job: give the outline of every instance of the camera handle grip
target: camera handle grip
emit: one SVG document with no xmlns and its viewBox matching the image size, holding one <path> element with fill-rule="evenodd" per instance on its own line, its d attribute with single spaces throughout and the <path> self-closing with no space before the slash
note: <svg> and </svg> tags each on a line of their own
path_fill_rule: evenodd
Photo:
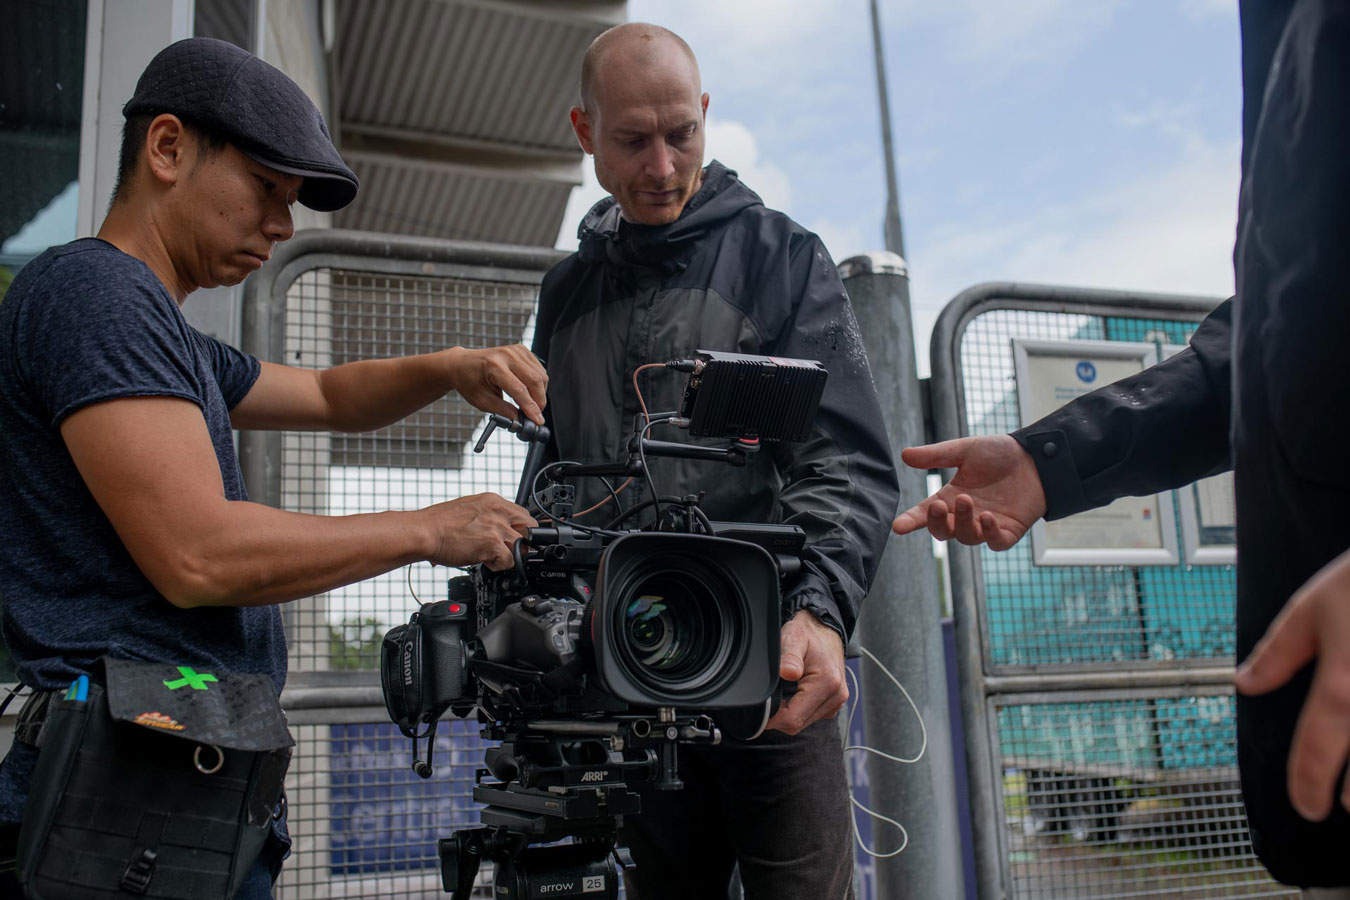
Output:
<svg viewBox="0 0 1350 900">
<path fill-rule="evenodd" d="M 452 837 L 438 840 L 438 854 L 440 858 L 443 890 L 452 894 L 451 900 L 470 900 L 475 880 L 480 867 L 484 846 L 484 829 L 474 829 L 456 833 Z"/>
</svg>

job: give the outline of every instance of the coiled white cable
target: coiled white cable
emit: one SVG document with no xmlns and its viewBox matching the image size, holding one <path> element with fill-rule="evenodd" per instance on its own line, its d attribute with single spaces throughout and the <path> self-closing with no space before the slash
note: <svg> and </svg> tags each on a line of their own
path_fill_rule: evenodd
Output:
<svg viewBox="0 0 1350 900">
<path fill-rule="evenodd" d="M 863 656 L 877 666 L 902 694 L 913 710 L 920 726 L 922 737 L 921 747 L 915 757 L 907 758 L 893 755 L 864 744 L 849 744 L 844 747 L 844 752 L 860 751 L 902 764 L 913 764 L 919 762 L 926 752 L 928 740 L 926 726 L 917 705 L 898 678 L 870 651 L 860 646 Z M 900 822 L 876 811 L 857 800 L 850 791 L 851 804 L 874 819 L 891 825 L 898 829 L 901 835 L 901 843 L 896 849 L 885 852 L 879 852 L 864 844 L 857 823 L 856 813 L 852 818 L 854 836 L 859 849 L 870 857 L 881 859 L 894 857 L 906 848 L 909 838 L 908 832 Z M 852 700 L 847 718 L 846 733 L 851 735 L 854 716 L 860 703 L 860 687 L 856 676 L 851 669 L 845 668 L 850 683 Z"/>
</svg>

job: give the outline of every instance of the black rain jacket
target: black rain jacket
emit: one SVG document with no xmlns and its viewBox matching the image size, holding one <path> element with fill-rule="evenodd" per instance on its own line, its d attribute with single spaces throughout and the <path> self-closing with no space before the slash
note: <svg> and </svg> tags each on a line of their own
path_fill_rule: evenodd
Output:
<svg viewBox="0 0 1350 900">
<path fill-rule="evenodd" d="M 1190 348 L 1151 369 L 1086 396 L 1013 435 L 1034 457 L 1046 491 L 1049 518 L 1061 517 L 1127 495 L 1144 495 L 1186 483 L 1232 464 L 1236 487 L 1238 545 L 1236 651 L 1244 660 L 1293 593 L 1321 568 L 1350 547 L 1350 396 L 1343 373 L 1350 343 L 1350 292 L 1344 260 L 1350 241 L 1350 4 L 1340 0 L 1249 0 L 1243 3 L 1244 143 L 1236 264 L 1237 296 L 1214 311 L 1193 335 Z M 1350 817 L 1337 798 L 1328 820 L 1314 823 L 1299 817 L 1288 800 L 1286 765 L 1295 727 L 1316 664 L 1307 666 L 1286 686 L 1261 697 L 1237 696 L 1238 762 L 1254 851 L 1278 881 L 1299 886 L 1350 887 Z"/>
<path fill-rule="evenodd" d="M 657 490 L 664 496 L 704 493 L 702 507 L 712 520 L 794 524 L 804 529 L 808 542 L 803 575 L 784 592 L 784 617 L 807 608 L 848 639 L 879 562 L 899 499 L 897 476 L 859 330 L 837 271 L 820 239 L 770 208 L 716 160 L 705 169 L 703 184 L 675 222 L 661 227 L 623 222 L 613 197 L 598 202 L 580 224 L 580 250 L 554 267 L 543 280 L 533 348 L 549 370 L 547 417 L 553 434 L 550 457 L 586 463 L 622 461 L 639 407 L 632 376 L 638 365 L 687 357 L 701 349 L 819 360 L 830 374 L 810 438 L 803 443 L 766 443 L 743 469 L 715 462 L 662 458 L 648 459 Z M 685 376 L 664 368 L 645 370 L 638 379 L 649 412 L 678 409 Z M 579 511 L 609 496 L 599 479 L 577 478 Z M 624 510 L 650 497 L 646 484 L 637 479 L 618 497 Z M 654 429 L 653 438 L 708 444 L 672 427 Z M 612 502 L 583 522 L 604 522 L 615 514 Z"/>
</svg>

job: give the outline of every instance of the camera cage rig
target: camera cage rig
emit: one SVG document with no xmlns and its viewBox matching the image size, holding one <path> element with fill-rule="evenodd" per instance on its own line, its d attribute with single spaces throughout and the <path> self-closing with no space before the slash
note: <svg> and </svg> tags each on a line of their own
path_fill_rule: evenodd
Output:
<svg viewBox="0 0 1350 900">
<path fill-rule="evenodd" d="M 443 888 L 457 900 L 468 900 L 483 858 L 496 865 L 496 896 L 504 900 L 550 897 L 617 898 L 620 852 L 615 843 L 623 816 L 641 812 L 640 786 L 679 790 L 677 745 L 720 743 L 722 732 L 707 713 L 682 714 L 674 705 L 639 714 L 588 686 L 579 697 L 571 695 L 582 670 L 578 659 L 547 673 L 479 657 L 463 659 L 464 667 L 480 680 L 504 686 L 495 695 L 480 687 L 478 700 L 455 703 L 449 709 L 462 717 L 477 709 L 484 739 L 497 742 L 475 774 L 474 800 L 482 804 L 479 828 L 460 829 L 438 843 Z M 525 547 L 542 559 L 570 552 L 598 561 L 606 545 L 626 533 L 611 530 L 651 506 L 655 530 L 753 541 L 774 557 L 782 580 L 799 572 L 803 533 L 795 527 L 711 522 L 698 506 L 698 497 L 661 497 L 651 477 L 646 457 L 677 457 L 744 466 L 765 440 L 803 441 L 809 432 L 828 375 L 818 362 L 699 350 L 692 358 L 668 361 L 664 367 L 689 374 L 679 411 L 637 416 L 624 462 L 593 464 L 542 461 L 551 436 L 548 427 L 493 414 L 473 450 L 480 453 L 497 427 L 530 444 L 515 501 L 551 519 L 551 526 L 535 528 L 514 545 L 514 570 L 498 577 L 528 584 Z M 652 498 L 629 508 L 600 528 L 573 522 L 575 493 L 569 478 L 646 478 Z M 764 702 L 762 711 L 723 710 L 718 715 L 737 736 L 757 736 L 771 713 L 776 696 Z M 489 605 L 479 567 L 474 597 L 454 594 L 441 604 L 459 616 L 474 607 L 482 629 Z M 430 720 L 423 735 L 404 728 L 414 743 L 414 772 L 429 778 L 437 718 Z M 659 423 L 681 428 L 695 436 L 730 439 L 722 447 L 654 440 L 647 433 Z M 547 718 L 538 713 L 539 697 L 555 697 L 563 718 Z M 519 603 L 537 616 L 550 601 L 526 595 Z M 427 761 L 418 760 L 417 740 L 427 737 Z M 611 498 L 617 500 L 617 491 L 606 479 Z"/>
</svg>

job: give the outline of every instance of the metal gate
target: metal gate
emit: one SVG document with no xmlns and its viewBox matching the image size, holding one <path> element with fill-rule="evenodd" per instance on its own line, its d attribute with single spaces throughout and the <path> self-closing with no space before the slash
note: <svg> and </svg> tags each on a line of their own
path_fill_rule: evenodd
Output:
<svg viewBox="0 0 1350 900">
<path fill-rule="evenodd" d="M 478 823 L 470 791 L 484 755 L 476 721 L 443 721 L 436 754 L 435 776 L 425 781 L 410 771 L 411 746 L 386 717 L 376 668 L 379 643 L 387 627 L 405 621 L 420 601 L 440 599 L 454 571 L 422 564 L 284 606 L 291 672 L 282 699 L 298 744 L 287 783 L 294 850 L 276 889 L 277 898 L 443 897 L 435 842 L 457 828 Z M 481 347 L 530 341 L 539 281 L 562 255 L 549 250 L 424 240 L 327 230 L 302 233 L 280 248 L 271 265 L 248 281 L 243 308 L 243 349 L 267 360 L 308 367 L 324 367 L 358 359 L 422 353 L 455 345 Z M 288 510 L 329 515 L 409 509 L 488 490 L 514 497 L 525 446 L 503 434 L 492 439 L 482 455 L 469 452 L 483 425 L 484 416 L 453 395 L 380 432 L 357 436 L 315 433 L 249 433 L 241 436 L 240 458 L 251 498 Z"/>
<path fill-rule="evenodd" d="M 1034 566 L 1029 539 L 1003 553 L 949 543 L 951 582 L 971 794 L 978 890 L 980 899 L 1200 897 L 1247 898 L 1297 895 L 1273 882 L 1251 852 L 1238 786 L 1232 697 L 1234 576 L 1232 565 Z M 1019 427 L 1012 340 L 1098 340 L 1183 345 L 1217 299 L 988 283 L 969 289 L 950 301 L 937 322 L 930 345 L 936 438 L 1005 433 Z"/>
</svg>

